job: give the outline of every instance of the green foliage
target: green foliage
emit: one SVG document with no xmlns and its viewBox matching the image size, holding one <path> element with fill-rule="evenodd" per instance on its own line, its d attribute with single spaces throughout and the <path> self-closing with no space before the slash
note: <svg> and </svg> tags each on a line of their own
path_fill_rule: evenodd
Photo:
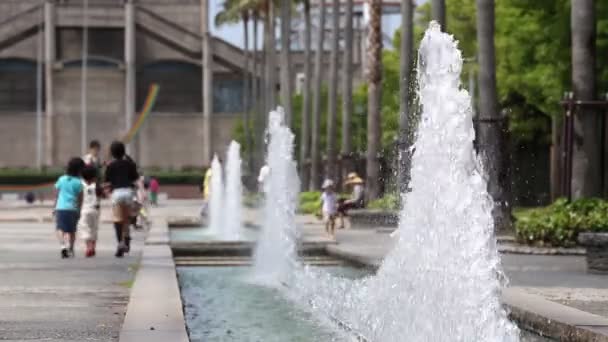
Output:
<svg viewBox="0 0 608 342">
<path fill-rule="evenodd" d="M 32 169 L 0 169 L 0 185 L 38 185 L 56 181 L 58 177 L 63 174 L 63 170 L 46 170 L 40 171 Z"/>
<path fill-rule="evenodd" d="M 509 119 L 509 129 L 512 141 L 517 145 L 532 143 L 547 144 L 550 140 L 551 118 L 562 114 L 558 103 L 564 92 L 571 89 L 570 46 L 570 0 L 539 1 L 515 0 L 496 1 L 496 30 L 495 34 L 497 83 L 501 108 L 507 111 Z M 397 31 L 393 40 L 395 51 L 383 50 L 382 131 L 382 143 L 385 155 L 390 152 L 397 134 L 399 118 L 399 66 L 401 33 Z M 463 68 L 463 84 L 465 88 L 470 72 L 477 78 L 477 65 L 473 58 L 477 55 L 476 12 L 475 0 L 446 0 L 448 30 L 458 41 L 462 54 L 467 60 Z M 596 1 L 597 38 L 597 86 L 599 92 L 608 92 L 608 63 L 602 63 L 602 56 L 608 55 L 608 1 Z M 353 90 L 353 110 L 351 129 L 354 151 L 360 153 L 366 150 L 367 138 L 366 132 L 367 120 L 367 88 L 365 82 Z M 430 1 L 416 8 L 414 36 L 416 50 L 431 17 Z M 302 97 L 298 95 L 294 97 L 294 119 L 293 130 L 296 134 L 296 153 L 299 153 L 302 104 Z M 322 88 L 322 104 L 320 146 L 322 152 L 326 150 L 327 102 L 327 87 Z M 235 129 L 236 139 L 242 142 L 244 137 L 242 124 Z M 341 108 L 338 108 L 338 143 L 341 135 Z"/>
<path fill-rule="evenodd" d="M 321 209 L 321 202 L 320 198 L 321 196 L 321 192 L 315 191 L 310 191 L 308 192 L 303 192 L 299 194 L 299 201 L 298 212 L 304 214 L 317 214 Z"/>
<path fill-rule="evenodd" d="M 524 243 L 538 245 L 562 246 L 567 247 L 574 246 L 579 232 L 588 231 L 600 231 L 604 232 L 608 231 L 608 202 L 597 198 L 581 199 L 571 202 L 561 199 L 546 207 L 519 211 L 514 213 L 516 219 L 515 226 L 518 240 Z"/>
<path fill-rule="evenodd" d="M 389 193 L 384 195 L 384 197 L 374 200 L 368 203 L 367 207 L 371 209 L 391 210 L 391 211 L 399 209 L 399 196 L 395 193 Z"/>
<path fill-rule="evenodd" d="M 202 185 L 203 179 L 204 173 L 203 175 L 204 170 L 193 170 L 191 171 L 155 171 L 145 172 L 146 175 L 156 178 L 161 185 L 195 185 L 199 186 Z"/>
</svg>

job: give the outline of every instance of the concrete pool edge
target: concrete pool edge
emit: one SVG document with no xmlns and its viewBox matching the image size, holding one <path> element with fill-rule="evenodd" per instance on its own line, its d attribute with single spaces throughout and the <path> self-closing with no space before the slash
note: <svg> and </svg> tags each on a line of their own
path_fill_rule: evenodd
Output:
<svg viewBox="0 0 608 342">
<path fill-rule="evenodd" d="M 180 291 L 178 284 L 175 264 L 170 246 L 168 225 L 164 222 L 153 226 L 147 236 L 137 274 L 131 291 L 126 315 L 120 333 L 119 342 L 164 342 L 168 341 L 177 342 L 189 342 Z"/>
<path fill-rule="evenodd" d="M 561 341 L 571 341 L 575 342 L 582 341 L 608 342 L 608 319 L 606 318 L 550 301 L 537 295 L 530 294 L 519 288 L 507 288 L 502 291 L 502 301 L 509 311 L 510 316 L 521 327 Z"/>
<path fill-rule="evenodd" d="M 566 342 L 581 342 L 585 341 L 608 342 L 608 319 L 603 317 L 579 310 L 554 302 L 545 299 L 540 296 L 527 293 L 520 288 L 505 288 L 502 293 L 502 301 L 509 314 L 510 318 L 522 328 L 544 336 Z M 376 270 L 380 267 L 382 258 L 379 254 L 375 253 L 362 253 L 358 251 L 341 248 L 337 245 L 330 245 L 325 249 L 329 255 L 346 260 L 354 265 Z"/>
</svg>

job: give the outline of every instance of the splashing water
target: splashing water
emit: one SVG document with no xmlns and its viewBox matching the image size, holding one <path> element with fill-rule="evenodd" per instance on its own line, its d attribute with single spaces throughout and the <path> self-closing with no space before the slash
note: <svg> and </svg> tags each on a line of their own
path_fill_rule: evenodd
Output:
<svg viewBox="0 0 608 342">
<path fill-rule="evenodd" d="M 419 98 L 422 111 L 412 163 L 410 191 L 406 196 L 400 218 L 398 241 L 386 258 L 376 275 L 356 282 L 334 278 L 322 272 L 307 270 L 305 275 L 298 275 L 296 292 L 316 311 L 344 322 L 371 341 L 473 341 L 510 342 L 519 340 L 519 330 L 508 318 L 500 302 L 502 272 L 493 232 L 492 201 L 488 193 L 483 168 L 473 148 L 474 133 L 469 93 L 460 88 L 461 54 L 452 36 L 441 32 L 438 24 L 432 21 L 420 45 L 418 68 Z"/>
<path fill-rule="evenodd" d="M 221 236 L 225 240 L 238 240 L 240 237 L 240 231 L 242 227 L 242 195 L 241 172 L 241 168 L 240 145 L 236 141 L 232 141 L 229 146 L 226 161 L 226 177 L 225 200 L 224 212 L 226 213 L 224 220 L 224 225 Z"/>
<path fill-rule="evenodd" d="M 210 188 L 209 211 L 209 234 L 216 235 L 220 235 L 223 229 L 223 211 L 224 207 L 223 198 L 224 193 L 222 165 L 215 154 L 211 164 L 211 181 Z"/>
<path fill-rule="evenodd" d="M 271 111 L 269 115 L 268 133 L 269 137 L 267 151 L 267 164 L 270 170 L 264 189 L 265 194 L 264 223 L 262 232 L 258 241 L 254 257 L 254 278 L 275 285 L 285 281 L 296 263 L 296 246 L 297 232 L 295 224 L 295 217 L 296 203 L 299 186 L 299 180 L 293 155 L 293 146 L 294 136 L 290 129 L 284 124 L 284 112 L 280 107 L 275 111 Z"/>
</svg>

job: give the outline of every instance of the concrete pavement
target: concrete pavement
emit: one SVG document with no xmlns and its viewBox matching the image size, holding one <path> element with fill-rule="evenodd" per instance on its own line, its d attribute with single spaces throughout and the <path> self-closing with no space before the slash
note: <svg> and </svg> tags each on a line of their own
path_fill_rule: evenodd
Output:
<svg viewBox="0 0 608 342">
<path fill-rule="evenodd" d="M 0 340 L 15 341 L 116 341 L 123 321 L 129 297 L 129 290 L 137 265 L 141 248 L 142 237 L 135 235 L 131 253 L 123 259 L 118 259 L 113 256 L 115 245 L 113 228 L 109 225 L 100 226 L 100 238 L 97 258 L 84 259 L 82 241 L 77 246 L 76 257 L 72 259 L 60 259 L 58 243 L 54 234 L 54 226 L 49 223 L 0 223 Z"/>
</svg>

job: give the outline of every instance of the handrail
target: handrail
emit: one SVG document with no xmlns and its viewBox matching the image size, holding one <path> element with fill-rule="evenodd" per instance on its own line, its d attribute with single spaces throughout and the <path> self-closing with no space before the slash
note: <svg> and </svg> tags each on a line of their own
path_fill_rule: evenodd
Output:
<svg viewBox="0 0 608 342">
<path fill-rule="evenodd" d="M 141 6 L 137 6 L 137 10 L 136 13 L 140 12 L 145 14 L 174 28 L 177 30 L 187 34 L 198 39 L 202 39 L 202 36 L 199 34 L 189 30 L 186 28 L 158 14 L 153 11 Z"/>
<path fill-rule="evenodd" d="M 23 16 L 34 12 L 37 10 L 42 10 L 43 6 L 44 5 L 39 4 L 18 13 L 17 13 L 3 21 L 0 22 L 0 26 L 2 26 L 21 18 Z M 40 17 L 40 18 L 42 22 L 42 17 Z"/>
</svg>

